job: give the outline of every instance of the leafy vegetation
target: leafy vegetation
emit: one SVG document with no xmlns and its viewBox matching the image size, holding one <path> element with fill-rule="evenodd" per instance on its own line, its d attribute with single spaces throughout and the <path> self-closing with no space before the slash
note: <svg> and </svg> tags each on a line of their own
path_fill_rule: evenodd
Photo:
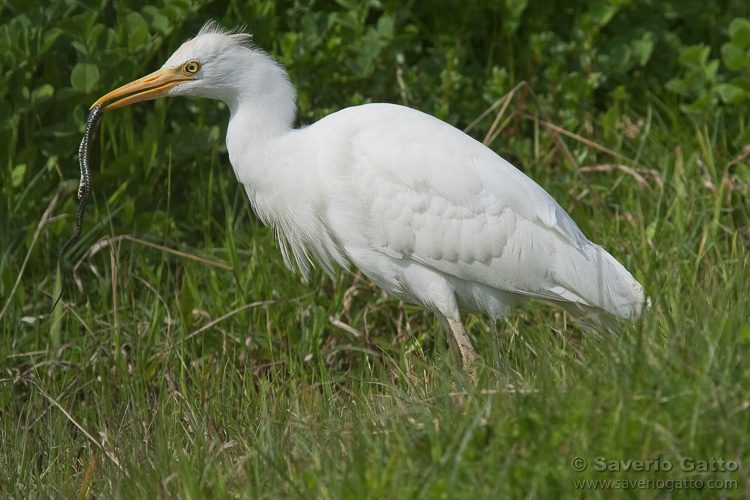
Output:
<svg viewBox="0 0 750 500">
<path fill-rule="evenodd" d="M 749 274 L 750 212 L 750 4 L 745 0 L 563 0 L 554 4 L 516 0 L 498 2 L 294 1 L 222 2 L 166 0 L 162 3 L 59 0 L 48 3 L 8 0 L 0 6 L 0 159 L 0 296 L 0 496 L 7 498 L 291 498 L 461 498 L 652 497 L 662 493 L 682 498 L 743 498 L 750 487 L 750 371 Z M 317 271 L 308 285 L 284 268 L 273 234 L 256 220 L 230 166 L 223 142 L 227 113 L 223 104 L 195 99 L 161 100 L 107 113 L 96 136 L 94 194 L 82 238 L 70 253 L 75 279 L 64 293 L 64 306 L 48 314 L 58 285 L 56 254 L 72 231 L 78 180 L 76 154 L 90 103 L 106 92 L 155 69 L 209 18 L 229 27 L 245 24 L 259 45 L 284 64 L 299 91 L 299 124 L 308 124 L 340 108 L 372 101 L 403 102 L 465 129 L 525 171 L 566 207 L 585 233 L 623 262 L 646 287 L 654 305 L 645 321 L 624 325 L 622 335 L 598 340 L 585 336 L 559 310 L 532 303 L 498 325 L 470 316 L 467 327 L 488 364 L 474 385 L 453 370 L 439 325 L 431 315 L 383 295 L 355 270 L 343 270 L 334 280 Z M 615 461 L 669 461 L 673 470 L 594 470 L 596 456 Z M 650 488 L 585 489 L 575 480 L 668 480 Z M 684 459 L 736 461 L 736 470 L 691 471 L 682 466 Z M 588 459 L 589 468 L 579 473 L 572 466 L 575 457 Z M 682 480 L 703 481 L 703 487 L 674 485 Z M 729 482 L 708 492 L 710 480 Z"/>
</svg>

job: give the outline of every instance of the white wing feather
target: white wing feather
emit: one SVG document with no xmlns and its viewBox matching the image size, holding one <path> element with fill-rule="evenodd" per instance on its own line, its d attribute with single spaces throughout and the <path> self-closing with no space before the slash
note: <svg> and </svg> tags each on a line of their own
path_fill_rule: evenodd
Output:
<svg viewBox="0 0 750 500">
<path fill-rule="evenodd" d="M 343 163 L 340 156 L 326 162 L 326 178 L 336 177 L 350 187 L 339 186 L 328 194 L 333 201 L 340 192 L 358 193 L 354 208 L 350 197 L 342 203 L 331 203 L 332 228 L 347 227 L 355 220 L 360 233 L 368 227 L 368 241 L 363 241 L 363 248 L 376 249 L 394 258 L 414 261 L 446 275 L 511 293 L 595 307 L 626 317 L 637 314 L 643 301 L 642 288 L 615 259 L 584 236 L 569 216 L 541 187 L 485 146 L 447 124 L 421 112 L 398 106 L 378 104 L 342 110 L 317 124 L 331 128 L 329 137 L 346 137 L 350 151 Z M 353 228 L 337 235 L 340 241 L 349 242 L 355 233 Z M 348 133 L 337 129 L 339 123 L 348 125 Z"/>
<path fill-rule="evenodd" d="M 341 110 L 310 126 L 289 133 L 267 150 L 260 161 L 277 168 L 239 168 L 237 172 L 259 216 L 276 229 L 288 266 L 294 259 L 305 277 L 313 259 L 330 273 L 332 263 L 352 262 L 383 289 L 404 299 L 417 302 L 446 315 L 455 314 L 455 302 L 496 316 L 519 297 L 536 297 L 564 304 L 572 303 L 626 317 L 640 315 L 644 292 L 635 279 L 606 251 L 587 240 L 569 216 L 540 186 L 479 142 L 438 119 L 412 109 L 388 104 L 373 104 Z M 287 186 L 285 193 L 277 191 L 276 186 Z"/>
</svg>

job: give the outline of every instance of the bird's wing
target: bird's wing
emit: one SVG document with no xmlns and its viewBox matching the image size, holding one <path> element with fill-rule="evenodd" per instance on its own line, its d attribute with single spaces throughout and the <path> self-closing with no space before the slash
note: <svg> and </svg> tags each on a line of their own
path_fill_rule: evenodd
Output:
<svg viewBox="0 0 750 500">
<path fill-rule="evenodd" d="M 621 314 L 619 303 L 633 301 L 633 287 L 641 288 L 625 269 L 600 247 L 588 241 L 569 216 L 541 187 L 485 146 L 444 122 L 412 109 L 391 105 L 367 105 L 337 113 L 348 128 L 349 156 L 341 165 L 352 192 L 357 192 L 359 212 L 350 207 L 343 217 L 360 220 L 359 227 L 368 227 L 366 245 L 396 258 L 413 260 L 447 275 L 514 293 L 599 307 Z"/>
</svg>

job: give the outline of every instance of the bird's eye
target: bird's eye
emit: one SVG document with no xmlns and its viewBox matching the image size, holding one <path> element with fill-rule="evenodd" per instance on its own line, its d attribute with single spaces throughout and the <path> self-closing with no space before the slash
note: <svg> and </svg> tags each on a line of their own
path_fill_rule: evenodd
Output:
<svg viewBox="0 0 750 500">
<path fill-rule="evenodd" d="M 186 63 L 184 67 L 185 72 L 193 74 L 197 72 L 200 68 L 200 63 L 196 61 L 191 61 L 187 63 Z"/>
</svg>

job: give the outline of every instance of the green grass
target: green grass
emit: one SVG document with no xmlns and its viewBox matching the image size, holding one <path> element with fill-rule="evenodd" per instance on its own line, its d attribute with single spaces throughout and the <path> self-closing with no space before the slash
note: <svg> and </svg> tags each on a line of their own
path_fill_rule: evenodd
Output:
<svg viewBox="0 0 750 500">
<path fill-rule="evenodd" d="M 440 326 L 432 315 L 387 297 L 353 269 L 332 279 L 316 271 L 308 285 L 285 268 L 271 231 L 259 224 L 235 179 L 222 143 L 227 111 L 217 103 L 186 99 L 148 103 L 104 115 L 93 158 L 95 197 L 87 213 L 83 237 L 70 253 L 68 266 L 79 265 L 63 297 L 64 302 L 49 316 L 55 290 L 57 251 L 73 230 L 77 167 L 65 150 L 49 160 L 31 147 L 10 150 L 9 166 L 25 162 L 24 183 L 7 191 L 0 236 L 0 307 L 9 306 L 0 320 L 0 498 L 8 498 L 680 498 L 747 498 L 750 460 L 750 308 L 747 297 L 750 286 L 750 160 L 735 139 L 746 131 L 721 115 L 696 123 L 674 103 L 649 94 L 641 111 L 622 105 L 571 130 L 634 161 L 624 161 L 568 136 L 561 139 L 544 126 L 517 116 L 492 146 L 520 166 L 555 197 L 593 241 L 601 243 L 643 283 L 653 303 L 644 321 L 623 324 L 622 333 L 597 340 L 585 335 L 560 310 L 533 302 L 496 325 L 474 315 L 466 325 L 486 363 L 474 384 L 453 367 Z M 576 480 L 642 480 L 662 481 L 658 487 L 613 489 L 576 487 Z M 612 469 L 632 461 L 671 463 L 671 471 L 596 470 L 603 458 Z M 691 471 L 681 465 L 715 459 L 736 462 L 737 470 Z M 545 120 L 571 111 L 528 102 L 523 112 Z M 645 182 L 622 170 L 588 171 L 577 168 L 617 163 L 636 169 Z M 80 130 L 55 131 L 55 144 L 76 145 Z M 63 190 L 50 215 L 69 214 L 36 228 L 58 189 Z M 8 137 L 30 137 L 31 120 L 22 120 Z M 618 125 L 627 118 L 641 127 L 633 133 Z M 589 461 L 585 472 L 573 470 L 577 456 Z M 709 481 L 730 481 L 724 489 L 708 490 Z M 474 132 L 481 140 L 492 117 Z M 459 126 L 469 124 L 475 116 L 461 116 Z M 56 166 L 66 173 L 58 185 Z M 73 121 L 83 129 L 83 112 Z M 520 109 L 516 98 L 507 113 Z"/>
<path fill-rule="evenodd" d="M 469 318 L 469 329 L 488 365 L 474 385 L 453 369 L 438 325 L 430 315 L 386 297 L 360 276 L 344 271 L 334 281 L 317 273 L 308 286 L 284 268 L 272 235 L 252 217 L 223 159 L 216 156 L 204 178 L 218 199 L 201 199 L 193 188 L 197 206 L 183 220 L 196 225 L 194 233 L 154 222 L 159 242 L 232 267 L 220 268 L 123 239 L 86 259 L 77 274 L 85 288 L 79 303 L 72 287 L 65 294 L 66 304 L 48 318 L 56 245 L 35 253 L 32 259 L 48 263 L 45 280 L 34 287 L 27 276 L 4 319 L 0 355 L 4 371 L 0 396 L 2 447 L 0 490 L 5 497 L 240 498 L 312 497 L 351 498 L 653 497 L 659 490 L 575 490 L 575 479 L 733 480 L 738 487 L 710 493 L 737 499 L 746 492 L 750 418 L 750 373 L 746 368 L 749 340 L 747 229 L 732 229 L 724 205 L 726 185 L 711 190 L 702 183 L 699 143 L 686 127 L 669 147 L 647 138 L 646 155 L 659 164 L 663 186 L 652 194 L 626 176 L 619 185 L 621 207 L 613 215 L 600 212 L 576 217 L 592 238 L 603 241 L 643 281 L 654 304 L 644 322 L 626 325 L 622 334 L 598 341 L 585 336 L 554 308 L 531 304 L 498 326 L 495 337 L 483 318 Z M 658 473 L 574 471 L 570 463 L 577 456 L 613 460 L 668 460 L 675 469 Z M 127 203 L 98 200 L 88 217 L 92 225 L 79 248 L 78 255 L 102 238 L 122 234 L 105 230 L 107 219 L 127 209 Z M 739 471 L 699 473 L 679 470 L 682 458 L 738 460 Z M 135 126 L 125 117 L 111 114 L 103 130 Z M 201 223 L 206 203 L 223 207 L 223 216 Z M 271 301 L 239 311 L 205 330 L 200 329 L 210 321 L 256 301 Z M 364 334 L 358 337 L 330 324 L 332 316 Z M 702 497 L 709 492 L 693 488 L 675 492 L 675 497 Z M 71 230 L 71 220 L 52 222 L 44 231 L 59 229 Z M 712 156 L 717 170 L 724 170 L 732 156 Z M 610 184 L 592 178 L 592 186 L 607 197 Z M 682 166 L 668 149 L 680 139 Z M 582 189 L 572 174 L 562 177 L 574 191 Z M 12 250 L 13 263 L 23 259 L 23 245 Z M 166 221 L 177 215 L 164 200 Z M 110 161 L 110 147 L 103 147 L 102 163 Z M 196 249 L 184 248 L 191 237 Z"/>
</svg>

